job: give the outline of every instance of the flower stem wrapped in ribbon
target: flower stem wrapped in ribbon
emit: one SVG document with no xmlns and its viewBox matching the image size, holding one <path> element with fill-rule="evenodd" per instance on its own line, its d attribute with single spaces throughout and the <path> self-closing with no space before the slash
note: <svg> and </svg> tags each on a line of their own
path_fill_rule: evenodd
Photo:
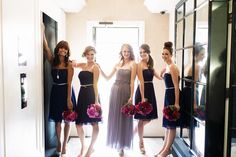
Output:
<svg viewBox="0 0 236 157">
<path fill-rule="evenodd" d="M 137 112 L 138 113 L 142 115 L 145 116 L 152 112 L 153 108 L 151 104 L 147 101 L 143 102 L 139 102 L 136 106 L 135 105 Z"/>
<path fill-rule="evenodd" d="M 127 102 L 129 103 L 126 103 L 126 104 L 122 106 L 121 111 L 123 114 L 129 117 L 132 117 L 135 113 L 136 115 L 136 110 L 135 106 L 131 103 Z"/>
<path fill-rule="evenodd" d="M 71 111 L 67 110 L 69 111 L 64 111 L 62 114 L 62 116 L 65 122 L 72 122 L 76 120 L 77 118 L 77 113 L 75 111 Z"/>
<path fill-rule="evenodd" d="M 102 112 L 101 105 L 99 104 L 92 104 L 88 106 L 87 111 L 87 115 L 91 118 L 101 118 L 102 114 Z"/>
<path fill-rule="evenodd" d="M 163 110 L 163 114 L 166 119 L 170 121 L 177 121 L 180 117 L 180 113 L 176 107 L 174 106 L 176 105 L 168 105 L 170 106 L 166 106 Z"/>
</svg>

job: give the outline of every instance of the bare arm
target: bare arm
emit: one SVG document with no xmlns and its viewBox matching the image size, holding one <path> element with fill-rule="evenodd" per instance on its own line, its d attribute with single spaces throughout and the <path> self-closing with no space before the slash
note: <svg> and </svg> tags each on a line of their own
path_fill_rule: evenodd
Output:
<svg viewBox="0 0 236 157">
<path fill-rule="evenodd" d="M 162 80 L 162 77 L 161 76 L 163 75 L 159 75 L 155 69 L 153 69 L 154 75 L 157 79 Z"/>
<path fill-rule="evenodd" d="M 175 105 L 177 109 L 180 109 L 179 102 L 179 77 L 178 79 L 179 75 L 179 71 L 176 65 L 171 65 L 170 68 L 170 72 L 174 86 L 175 94 Z"/>
<path fill-rule="evenodd" d="M 163 74 L 165 73 L 166 69 L 165 67 L 164 69 L 162 69 L 160 73 L 160 77 L 163 78 L 164 77 Z"/>
<path fill-rule="evenodd" d="M 136 64 L 133 60 L 133 63 L 130 64 L 132 64 L 131 67 L 132 65 L 131 70 L 131 75 L 130 86 L 130 90 L 131 92 L 130 97 L 128 101 L 131 102 L 132 102 L 134 90 L 134 82 L 136 75 L 136 70 L 137 72 L 136 68 Z"/>
<path fill-rule="evenodd" d="M 139 87 L 141 96 L 141 101 L 144 102 L 145 100 L 145 98 L 144 91 L 145 93 L 144 89 L 144 85 L 143 72 L 141 71 L 143 71 L 141 63 L 140 62 L 137 66 L 137 76 L 139 80 L 140 84 L 139 86 L 140 88 Z"/>
<path fill-rule="evenodd" d="M 93 69 L 93 73 L 94 75 L 93 80 L 93 84 L 95 96 L 95 104 L 99 103 L 98 102 L 98 85 L 97 87 L 99 76 L 99 69 L 97 65 L 95 65 Z"/>
<path fill-rule="evenodd" d="M 72 90 L 71 85 L 74 72 L 74 70 L 71 63 L 69 61 L 68 65 L 68 69 L 67 67 L 68 71 L 67 82 L 68 87 L 67 92 L 67 105 L 69 110 L 72 110 L 73 108 L 72 102 L 71 99 L 71 94 Z"/>
<path fill-rule="evenodd" d="M 43 32 L 43 50 L 44 54 L 49 62 L 52 63 L 53 61 L 53 56 L 51 51 L 48 45 L 45 34 L 44 29 Z"/>
<path fill-rule="evenodd" d="M 195 65 L 195 66 L 194 73 L 195 71 L 194 77 L 194 81 L 196 81 L 194 82 L 199 81 L 200 70 L 200 66 L 199 65 Z M 197 92 L 196 83 L 194 83 L 194 110 L 198 109 L 197 108 Z"/>
<path fill-rule="evenodd" d="M 102 71 L 101 67 L 99 67 L 101 72 L 101 75 L 107 80 L 108 80 L 115 74 L 116 70 L 116 65 L 112 70 L 112 71 L 109 75 L 105 74 L 103 70 Z"/>
<path fill-rule="evenodd" d="M 86 64 L 84 63 L 77 63 L 76 60 L 72 60 L 72 67 L 75 68 L 81 68 Z"/>
</svg>

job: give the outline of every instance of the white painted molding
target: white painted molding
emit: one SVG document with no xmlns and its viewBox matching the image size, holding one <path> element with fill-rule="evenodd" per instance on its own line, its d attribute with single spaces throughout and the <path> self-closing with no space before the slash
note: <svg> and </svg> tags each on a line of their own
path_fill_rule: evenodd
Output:
<svg viewBox="0 0 236 157">
<path fill-rule="evenodd" d="M 5 155 L 5 132 L 4 134 L 5 130 L 4 111 L 4 95 L 3 90 L 4 92 L 3 87 L 3 54 L 2 50 L 3 52 L 2 45 L 2 9 L 3 11 L 2 6 L 2 0 L 0 0 L 0 85 L 1 83 L 0 88 L 0 157 L 4 157 Z"/>
<path fill-rule="evenodd" d="M 54 0 L 55 3 L 58 4 L 59 7 L 66 12 L 70 13 L 79 12 L 81 11 L 86 4 L 86 1 L 84 0 Z"/>
</svg>

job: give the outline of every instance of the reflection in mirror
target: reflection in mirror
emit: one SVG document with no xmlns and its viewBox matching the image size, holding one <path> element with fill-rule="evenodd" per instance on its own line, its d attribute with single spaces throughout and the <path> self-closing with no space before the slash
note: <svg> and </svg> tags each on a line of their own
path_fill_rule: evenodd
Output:
<svg viewBox="0 0 236 157">
<path fill-rule="evenodd" d="M 182 128 L 182 137 L 186 144 L 190 146 L 191 142 L 190 143 L 191 136 L 190 129 L 188 128 Z"/>
<path fill-rule="evenodd" d="M 204 121 L 205 119 L 205 115 L 206 99 L 206 85 L 199 84 L 195 84 L 194 93 L 194 114 L 195 118 L 196 118 L 201 121 Z"/>
<path fill-rule="evenodd" d="M 185 27 L 185 42 L 184 47 L 191 46 L 193 45 L 193 40 L 194 26 L 193 27 L 194 18 L 193 14 L 188 16 L 187 16 L 185 20 L 186 26 L 188 27 Z"/>
<path fill-rule="evenodd" d="M 200 43 L 196 43 L 194 47 L 195 55 L 194 59 L 195 61 L 195 70 L 194 68 L 195 73 L 195 77 L 194 81 L 197 81 L 202 83 L 206 83 L 207 71 L 207 50 L 206 52 L 207 48 L 207 45 L 204 45 Z"/>
<path fill-rule="evenodd" d="M 189 0 L 185 3 L 186 5 L 186 12 L 185 10 L 186 14 L 186 15 L 194 10 L 194 0 Z"/>
<path fill-rule="evenodd" d="M 185 49 L 184 54 L 184 83 L 183 81 L 184 85 L 182 91 L 182 99 L 183 121 L 183 127 L 189 127 L 190 125 L 191 114 L 192 104 L 192 94 L 193 80 L 192 75 L 193 77 L 192 70 L 192 57 L 193 49 L 191 48 L 187 49 Z"/>
<path fill-rule="evenodd" d="M 193 49 L 191 48 L 187 49 L 185 49 L 184 52 L 184 77 L 188 77 L 188 79 L 192 79 L 192 57 Z"/>
<path fill-rule="evenodd" d="M 209 3 L 205 3 L 203 7 L 198 10 L 196 14 L 196 36 L 195 41 L 198 42 L 202 43 L 207 44 L 208 40 L 208 5 L 205 5 Z"/>
<path fill-rule="evenodd" d="M 236 130 L 235 132 L 236 128 L 236 98 L 235 100 L 236 96 L 236 86 L 234 83 L 234 86 L 232 90 L 232 99 L 233 97 L 232 106 L 232 119 L 231 117 L 232 122 L 232 126 L 230 132 L 231 130 L 231 157 L 235 157 L 236 151 Z M 236 63 L 236 59 L 234 62 Z"/>
<path fill-rule="evenodd" d="M 192 80 L 193 82 L 192 75 L 192 70 L 189 69 L 192 69 L 192 57 L 193 49 L 191 48 L 184 50 L 184 71 L 183 86 L 182 93 L 181 112 L 181 127 L 183 128 L 182 131 L 182 137 L 185 142 L 190 146 L 190 144 L 191 134 L 189 129 L 191 125 L 191 117 L 192 99 Z"/>
<path fill-rule="evenodd" d="M 176 54 L 175 58 L 175 62 L 180 71 L 180 76 L 182 73 L 182 61 L 183 63 L 182 58 L 182 53 L 183 55 L 182 50 L 178 51 L 176 51 L 175 56 Z"/>
<path fill-rule="evenodd" d="M 177 26 L 176 41 L 176 49 L 184 47 L 183 46 L 183 21 L 182 21 L 178 23 Z"/>
<path fill-rule="evenodd" d="M 195 83 L 194 86 L 194 98 L 193 102 L 194 106 L 194 111 L 198 111 L 198 110 L 204 114 L 206 112 L 203 112 L 204 108 L 198 104 L 200 101 L 198 100 L 200 95 L 199 94 L 199 90 L 202 89 L 198 87 L 201 86 L 196 82 L 202 82 L 205 86 L 206 82 L 206 78 L 207 72 L 206 63 L 207 63 L 205 58 L 206 54 L 206 50 L 204 46 L 200 43 L 196 43 L 196 45 L 194 47 L 194 54 L 195 52 L 194 58 L 195 64 L 194 69 L 191 70 L 190 68 L 189 73 L 192 74 L 194 70 L 194 78 L 193 78 Z"/>
<path fill-rule="evenodd" d="M 177 9 L 177 13 L 176 18 L 177 16 L 177 21 L 178 21 L 183 18 L 183 12 L 184 14 L 183 6 L 181 6 L 181 7 Z"/>
<path fill-rule="evenodd" d="M 204 146 L 205 140 L 205 122 L 200 122 L 196 120 L 194 120 L 193 138 L 193 141 L 192 146 L 194 151 L 198 157 L 204 157 L 204 148 L 205 144 Z"/>
<path fill-rule="evenodd" d="M 200 5 L 207 1 L 209 0 L 196 0 L 197 4 L 198 7 Z"/>
</svg>

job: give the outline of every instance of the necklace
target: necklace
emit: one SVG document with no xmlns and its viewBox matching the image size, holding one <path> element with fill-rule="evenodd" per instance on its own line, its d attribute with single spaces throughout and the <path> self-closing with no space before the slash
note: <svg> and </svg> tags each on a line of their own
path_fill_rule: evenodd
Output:
<svg viewBox="0 0 236 157">
<path fill-rule="evenodd" d="M 56 78 L 59 79 L 59 69 L 57 69 L 57 74 Z"/>
</svg>

